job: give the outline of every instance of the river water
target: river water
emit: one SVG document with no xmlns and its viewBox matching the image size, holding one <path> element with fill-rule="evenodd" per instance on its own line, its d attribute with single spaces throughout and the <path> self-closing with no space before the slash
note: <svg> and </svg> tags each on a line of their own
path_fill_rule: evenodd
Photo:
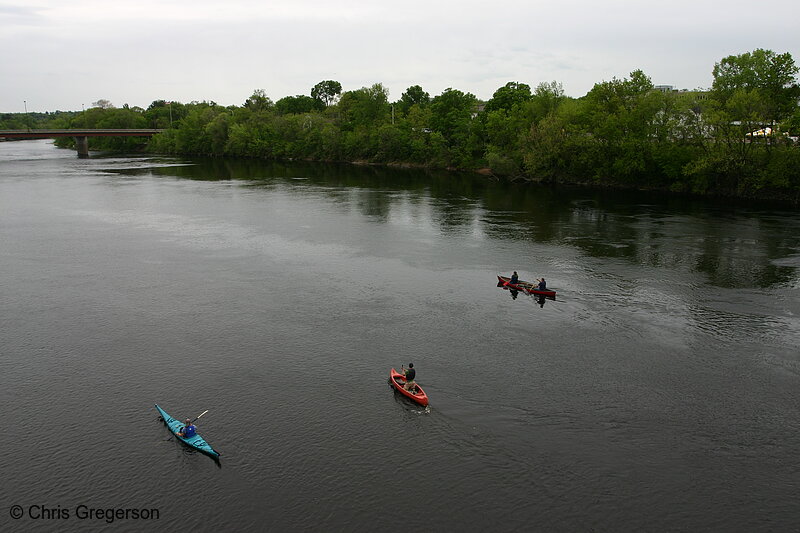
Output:
<svg viewBox="0 0 800 533">
<path fill-rule="evenodd" d="M 84 161 L 46 141 L 0 143 L 0 400 L 3 442 L 0 526 L 1 531 L 173 530 L 177 526 L 220 531 L 794 531 L 800 527 L 800 299 L 800 220 L 795 212 L 767 206 L 518 185 L 453 174 L 346 166 L 93 155 Z M 155 402 L 178 418 L 209 412 L 197 422 L 200 433 L 223 454 L 219 464 L 177 442 L 157 418 Z M 431 400 L 428 410 L 407 401 L 387 387 L 388 369 L 411 362 Z M 559 297 L 543 303 L 496 287 L 496 275 L 516 270 L 528 281 L 544 275 Z M 141 510 L 112 522 L 92 510 Z"/>
</svg>

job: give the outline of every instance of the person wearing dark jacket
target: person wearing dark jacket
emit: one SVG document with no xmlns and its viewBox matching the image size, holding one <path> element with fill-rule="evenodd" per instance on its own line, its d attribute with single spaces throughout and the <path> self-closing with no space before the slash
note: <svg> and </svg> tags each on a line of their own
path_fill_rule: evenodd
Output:
<svg viewBox="0 0 800 533">
<path fill-rule="evenodd" d="M 413 363 L 409 363 L 409 368 L 401 367 L 404 373 L 405 377 L 405 382 L 404 386 L 405 390 L 412 392 L 415 390 L 416 383 L 415 382 L 416 371 L 415 371 Z"/>
</svg>

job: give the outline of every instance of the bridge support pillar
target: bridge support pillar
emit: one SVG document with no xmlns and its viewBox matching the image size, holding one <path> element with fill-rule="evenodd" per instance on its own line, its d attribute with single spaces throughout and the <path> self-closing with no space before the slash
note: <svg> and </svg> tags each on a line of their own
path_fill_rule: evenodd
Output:
<svg viewBox="0 0 800 533">
<path fill-rule="evenodd" d="M 74 139 L 75 139 L 78 156 L 80 158 L 89 158 L 88 143 L 88 137 L 84 136 L 75 136 Z"/>
</svg>

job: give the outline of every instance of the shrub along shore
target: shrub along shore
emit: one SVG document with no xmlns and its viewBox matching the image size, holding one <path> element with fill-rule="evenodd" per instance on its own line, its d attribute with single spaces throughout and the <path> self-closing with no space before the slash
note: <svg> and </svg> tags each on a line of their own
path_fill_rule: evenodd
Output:
<svg viewBox="0 0 800 533">
<path fill-rule="evenodd" d="M 476 171 L 515 180 L 657 190 L 706 195 L 800 201 L 800 88 L 797 81 L 798 69 L 791 55 L 761 49 L 724 58 L 713 67 L 713 86 L 708 90 L 679 91 L 656 86 L 638 69 L 625 78 L 599 82 L 582 98 L 567 97 L 558 82 L 542 83 L 535 87 L 515 81 L 497 89 L 490 100 L 481 103 L 473 94 L 450 88 L 433 98 L 418 85 L 411 86 L 394 102 L 382 84 L 346 91 L 334 80 L 321 81 L 306 95 L 289 96 L 274 101 L 262 90 L 257 90 L 240 106 L 223 106 L 208 101 L 187 103 L 155 101 L 146 109 L 126 105 L 119 109 L 102 100 L 84 112 L 0 116 L 0 127 L 127 128 L 164 128 L 165 132 L 149 140 L 120 138 L 92 139 L 92 149 L 143 150 L 154 153 L 362 163 Z"/>
</svg>

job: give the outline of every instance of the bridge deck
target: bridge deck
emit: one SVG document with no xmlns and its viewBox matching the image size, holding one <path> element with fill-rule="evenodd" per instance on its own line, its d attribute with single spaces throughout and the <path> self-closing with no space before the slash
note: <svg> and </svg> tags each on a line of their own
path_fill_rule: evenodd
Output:
<svg viewBox="0 0 800 533">
<path fill-rule="evenodd" d="M 13 139 L 36 139 L 62 137 L 89 137 L 112 136 L 151 136 L 163 132 L 163 129 L 37 129 L 32 130 L 0 130 L 0 138 Z"/>
</svg>

